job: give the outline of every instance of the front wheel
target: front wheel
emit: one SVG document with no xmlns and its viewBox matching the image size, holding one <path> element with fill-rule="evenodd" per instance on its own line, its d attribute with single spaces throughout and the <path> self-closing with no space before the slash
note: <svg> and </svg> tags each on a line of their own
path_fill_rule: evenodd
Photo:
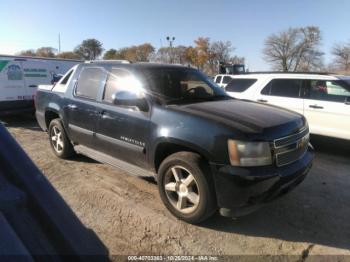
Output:
<svg viewBox="0 0 350 262">
<path fill-rule="evenodd" d="M 206 162 L 197 154 L 189 152 L 179 152 L 167 157 L 162 163 L 159 169 L 158 176 L 158 187 L 162 201 L 170 212 L 177 217 L 187 222 L 195 224 L 203 221 L 212 215 L 216 210 L 216 205 L 214 187 L 212 183 L 211 175 L 208 172 L 209 168 Z"/>
<path fill-rule="evenodd" d="M 56 156 L 63 159 L 68 158 L 74 155 L 74 150 L 66 134 L 60 119 L 55 119 L 50 122 L 49 129 L 49 139 L 51 147 L 53 150 Z"/>
</svg>

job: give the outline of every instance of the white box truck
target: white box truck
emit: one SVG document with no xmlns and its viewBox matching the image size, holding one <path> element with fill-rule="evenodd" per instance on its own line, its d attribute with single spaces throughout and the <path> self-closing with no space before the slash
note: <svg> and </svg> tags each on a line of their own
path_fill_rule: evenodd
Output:
<svg viewBox="0 0 350 262">
<path fill-rule="evenodd" d="M 77 64 L 81 63 L 84 61 L 76 60 L 32 57 L 0 55 L 0 115 L 17 112 L 34 111 L 34 105 L 33 101 L 38 85 L 49 85 L 53 83 L 57 77 L 57 75 L 64 75 L 69 69 Z"/>
</svg>

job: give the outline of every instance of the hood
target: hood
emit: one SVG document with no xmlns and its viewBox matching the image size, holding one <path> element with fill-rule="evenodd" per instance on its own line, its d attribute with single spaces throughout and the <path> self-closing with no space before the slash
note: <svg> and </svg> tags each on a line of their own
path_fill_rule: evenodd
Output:
<svg viewBox="0 0 350 262">
<path fill-rule="evenodd" d="M 298 131 L 300 128 L 304 127 L 306 123 L 304 117 L 298 113 L 274 106 L 262 104 L 246 100 L 232 99 L 234 100 L 229 100 L 180 105 L 173 106 L 171 107 L 177 111 L 181 111 L 207 119 L 241 132 L 248 133 L 263 134 L 264 139 L 273 139 L 285 136 Z"/>
</svg>

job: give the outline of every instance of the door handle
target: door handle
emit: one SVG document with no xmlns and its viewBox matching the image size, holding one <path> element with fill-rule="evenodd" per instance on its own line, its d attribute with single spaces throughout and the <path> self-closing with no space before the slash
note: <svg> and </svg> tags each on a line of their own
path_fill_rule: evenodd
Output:
<svg viewBox="0 0 350 262">
<path fill-rule="evenodd" d="M 108 112 L 104 110 L 103 110 L 99 112 L 100 117 L 103 119 L 113 119 L 109 113 L 108 115 Z"/>
<path fill-rule="evenodd" d="M 35 85 L 29 85 L 30 88 L 37 88 L 39 86 Z"/>
<path fill-rule="evenodd" d="M 257 101 L 259 102 L 266 103 L 268 102 L 268 100 L 262 99 L 258 99 Z"/>
<path fill-rule="evenodd" d="M 309 105 L 310 108 L 319 109 L 323 109 L 324 107 L 316 105 Z"/>
<path fill-rule="evenodd" d="M 72 110 L 78 109 L 77 108 L 77 106 L 73 104 L 69 104 L 67 107 Z"/>
</svg>

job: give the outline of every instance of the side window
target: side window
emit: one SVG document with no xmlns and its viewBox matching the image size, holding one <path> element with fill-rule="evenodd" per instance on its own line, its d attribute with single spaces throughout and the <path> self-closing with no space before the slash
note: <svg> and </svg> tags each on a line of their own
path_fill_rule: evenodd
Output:
<svg viewBox="0 0 350 262">
<path fill-rule="evenodd" d="M 258 79 L 244 79 L 234 78 L 236 79 L 231 79 L 231 81 L 226 87 L 226 91 L 231 92 L 243 92 L 245 91 L 254 84 L 257 80 Z"/>
<path fill-rule="evenodd" d="M 52 91 L 59 92 L 66 92 L 67 88 L 67 86 L 66 86 L 73 73 L 74 70 L 70 70 L 63 79 L 58 80 L 58 82 L 55 79 L 55 74 L 51 82 L 53 85 Z M 57 83 L 55 83 L 56 81 Z"/>
<path fill-rule="evenodd" d="M 346 98 L 350 96 L 350 89 L 344 82 L 338 81 L 315 80 L 314 80 L 310 80 L 309 98 L 311 99 L 328 101 L 337 102 L 345 102 Z"/>
<path fill-rule="evenodd" d="M 223 84 L 228 84 L 232 79 L 232 78 L 228 76 L 224 76 L 223 79 Z"/>
<path fill-rule="evenodd" d="M 68 81 L 72 74 L 73 70 L 71 70 L 64 78 L 60 83 L 62 85 L 66 85 Z"/>
<path fill-rule="evenodd" d="M 296 79 L 272 79 L 267 85 L 261 92 L 261 94 L 275 96 L 297 98 L 300 96 L 300 92 L 302 87 L 302 80 Z"/>
<path fill-rule="evenodd" d="M 217 76 L 215 82 L 220 84 L 221 82 L 222 76 Z"/>
<path fill-rule="evenodd" d="M 103 101 L 110 103 L 114 102 L 113 101 L 113 95 L 118 92 L 121 91 L 126 90 L 130 90 L 136 87 L 135 85 L 137 80 L 133 77 L 133 76 L 128 70 L 120 68 L 113 68 L 109 74 L 108 77 L 105 88 L 103 97 Z"/>
<path fill-rule="evenodd" d="M 77 86 L 75 92 L 75 96 L 96 100 L 100 88 L 105 80 L 106 74 L 106 72 L 101 68 L 84 68 L 80 74 Z"/>
</svg>

